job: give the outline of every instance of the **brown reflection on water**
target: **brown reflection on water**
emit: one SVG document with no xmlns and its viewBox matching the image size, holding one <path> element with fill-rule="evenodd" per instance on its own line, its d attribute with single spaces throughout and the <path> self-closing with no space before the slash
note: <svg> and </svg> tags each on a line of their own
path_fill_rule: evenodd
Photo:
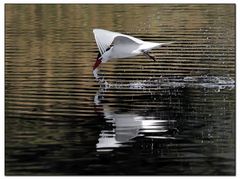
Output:
<svg viewBox="0 0 240 179">
<path fill-rule="evenodd" d="M 6 18 L 5 33 L 5 100 L 6 144 L 6 175 L 92 175 L 97 174 L 136 175 L 141 174 L 160 175 L 231 175 L 235 173 L 235 20 L 235 5 L 197 5 L 189 4 L 121 5 L 117 4 L 93 5 L 26 5 L 6 4 L 5 9 Z M 92 73 L 92 67 L 98 52 L 92 32 L 92 28 L 100 28 L 129 34 L 147 41 L 160 42 L 176 42 L 166 47 L 154 50 L 151 53 L 157 58 L 157 62 L 153 62 L 142 56 L 127 59 L 113 60 L 101 65 L 99 76 L 105 80 L 107 84 L 98 84 Z M 104 136 L 118 141 L 118 145 L 112 146 L 107 143 L 107 147 L 100 144 Z"/>
</svg>

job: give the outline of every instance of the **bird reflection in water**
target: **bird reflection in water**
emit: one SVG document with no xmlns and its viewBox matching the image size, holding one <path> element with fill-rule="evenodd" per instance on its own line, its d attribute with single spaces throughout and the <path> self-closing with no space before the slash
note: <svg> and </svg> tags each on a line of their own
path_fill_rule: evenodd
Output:
<svg viewBox="0 0 240 179">
<path fill-rule="evenodd" d="M 105 94 L 109 91 L 111 87 L 102 80 L 100 83 L 103 82 L 99 90 L 96 94 L 94 99 L 95 107 L 103 113 L 104 118 L 106 121 L 106 129 L 101 130 L 98 141 L 96 145 L 97 151 L 111 151 L 115 148 L 130 146 L 133 142 L 134 143 L 136 138 L 140 138 L 160 140 L 176 140 L 175 134 L 177 134 L 179 130 L 175 127 L 176 119 L 170 120 L 163 119 L 152 112 L 151 114 L 145 111 L 148 115 L 141 114 L 141 108 L 139 111 L 134 108 L 134 110 L 130 110 L 130 112 L 121 110 L 121 104 L 118 102 L 120 97 L 115 96 L 115 103 L 108 103 L 104 98 Z M 143 107 L 147 110 L 146 106 Z M 131 105 L 128 106 L 131 108 Z"/>
<path fill-rule="evenodd" d="M 152 80 L 144 81 L 135 81 L 134 83 L 124 84 L 111 84 L 105 81 L 103 77 L 97 74 L 98 71 L 94 71 L 97 76 L 95 76 L 98 81 L 100 86 L 99 90 L 96 94 L 94 100 L 95 105 L 102 113 L 106 121 L 107 129 L 101 131 L 97 145 L 97 150 L 112 150 L 115 148 L 123 146 L 127 146 L 134 142 L 139 138 L 157 140 L 166 140 L 176 141 L 176 139 L 180 139 L 179 130 L 183 132 L 183 123 L 193 114 L 189 113 L 194 110 L 188 103 L 188 99 L 193 99 L 199 90 L 207 90 L 214 89 L 218 94 L 221 90 L 228 89 L 232 90 L 235 86 L 235 81 L 230 78 L 214 76 L 188 77 L 180 78 L 161 78 L 161 81 Z M 126 96 L 126 92 L 134 96 L 134 100 L 130 100 L 131 97 L 124 97 L 123 94 Z M 114 90 L 114 94 L 110 92 Z M 107 99 L 110 95 L 111 99 Z"/>
</svg>

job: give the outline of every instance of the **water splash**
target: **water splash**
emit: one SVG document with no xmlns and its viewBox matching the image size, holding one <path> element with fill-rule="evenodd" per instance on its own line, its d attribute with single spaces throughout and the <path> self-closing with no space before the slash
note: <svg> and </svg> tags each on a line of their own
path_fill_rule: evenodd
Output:
<svg viewBox="0 0 240 179">
<path fill-rule="evenodd" d="M 174 77 L 170 78 L 162 77 L 158 79 L 138 80 L 127 82 L 129 83 L 124 83 L 123 84 L 121 80 L 116 81 L 113 83 L 109 83 L 102 78 L 101 80 L 99 77 L 98 81 L 100 85 L 100 86 L 104 86 L 105 89 L 110 88 L 115 88 L 119 89 L 124 88 L 141 90 L 154 89 L 162 88 L 166 87 L 173 88 L 182 88 L 186 87 L 197 88 L 204 88 L 215 89 L 219 91 L 223 89 L 227 89 L 231 90 L 235 88 L 235 82 L 232 78 L 228 77 L 220 76 L 204 76 L 194 77 L 188 76 L 186 77 L 181 78 L 177 77 Z"/>
</svg>

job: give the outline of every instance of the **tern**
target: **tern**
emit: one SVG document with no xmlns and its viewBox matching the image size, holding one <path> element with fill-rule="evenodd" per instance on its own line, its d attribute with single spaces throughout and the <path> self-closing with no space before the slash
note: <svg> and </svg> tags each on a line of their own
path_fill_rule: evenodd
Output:
<svg viewBox="0 0 240 179">
<path fill-rule="evenodd" d="M 102 29 L 93 29 L 94 36 L 99 50 L 99 54 L 98 55 L 95 63 L 93 66 L 93 71 L 102 63 L 104 63 L 111 59 L 127 58 L 130 57 L 136 56 L 142 54 L 155 61 L 155 57 L 150 55 L 149 51 L 155 48 L 159 48 L 159 47 L 173 43 L 174 42 L 165 43 L 161 43 L 147 42 L 134 37 L 116 32 L 114 32 Z"/>
</svg>

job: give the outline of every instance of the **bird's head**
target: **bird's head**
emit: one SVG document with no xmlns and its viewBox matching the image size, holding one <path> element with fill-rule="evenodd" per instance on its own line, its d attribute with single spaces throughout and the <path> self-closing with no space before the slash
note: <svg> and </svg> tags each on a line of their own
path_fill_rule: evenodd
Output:
<svg viewBox="0 0 240 179">
<path fill-rule="evenodd" d="M 107 51 L 101 56 L 99 54 L 94 65 L 93 66 L 93 70 L 94 70 L 103 62 L 104 63 L 108 61 L 110 58 L 111 60 L 111 49 Z"/>
<path fill-rule="evenodd" d="M 102 57 L 98 57 L 100 58 L 97 58 L 95 64 L 93 66 L 93 70 L 94 70 L 100 65 L 102 61 Z"/>
</svg>

